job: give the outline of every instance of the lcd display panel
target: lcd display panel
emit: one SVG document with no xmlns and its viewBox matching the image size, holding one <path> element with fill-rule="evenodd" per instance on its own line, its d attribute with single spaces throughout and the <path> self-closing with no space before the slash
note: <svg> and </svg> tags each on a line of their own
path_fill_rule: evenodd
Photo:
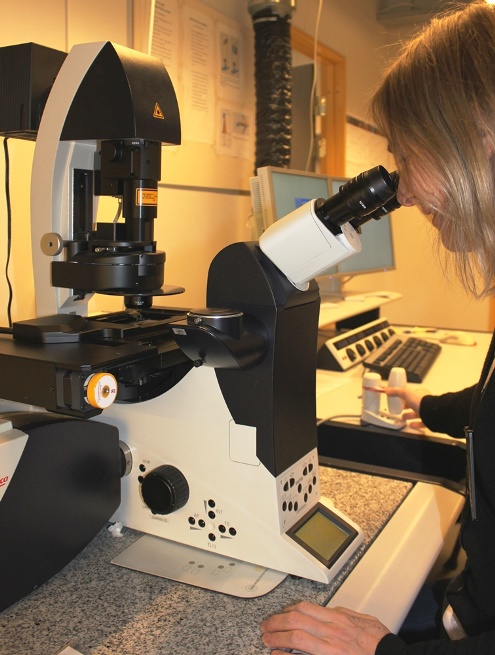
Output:
<svg viewBox="0 0 495 655">
<path fill-rule="evenodd" d="M 359 534 L 356 530 L 333 512 L 319 504 L 311 515 L 305 517 L 292 528 L 287 534 L 321 562 L 328 568 L 337 560 L 347 547 Z"/>
</svg>

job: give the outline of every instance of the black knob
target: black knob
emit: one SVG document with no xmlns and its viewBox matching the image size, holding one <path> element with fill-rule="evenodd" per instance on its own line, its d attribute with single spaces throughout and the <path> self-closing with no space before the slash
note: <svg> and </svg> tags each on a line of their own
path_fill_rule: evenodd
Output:
<svg viewBox="0 0 495 655">
<path fill-rule="evenodd" d="M 187 503 L 189 496 L 189 487 L 186 479 L 179 469 L 170 465 L 162 465 L 151 471 L 143 478 L 141 485 L 141 494 L 144 502 L 151 510 L 155 514 L 169 514 L 181 508 Z"/>
</svg>

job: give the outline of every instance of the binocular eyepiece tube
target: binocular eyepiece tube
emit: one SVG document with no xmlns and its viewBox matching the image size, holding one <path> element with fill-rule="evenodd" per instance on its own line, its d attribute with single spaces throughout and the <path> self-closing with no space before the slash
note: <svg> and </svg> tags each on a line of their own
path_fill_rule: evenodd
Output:
<svg viewBox="0 0 495 655">
<path fill-rule="evenodd" d="M 400 203 L 396 200 L 399 178 L 397 171 L 390 173 L 382 166 L 377 166 L 369 170 L 361 173 L 341 186 L 338 193 L 326 200 L 318 199 L 315 204 L 315 214 L 334 235 L 340 232 L 341 226 L 349 222 L 356 229 L 369 220 L 380 218 L 384 215 L 400 207 Z"/>
</svg>

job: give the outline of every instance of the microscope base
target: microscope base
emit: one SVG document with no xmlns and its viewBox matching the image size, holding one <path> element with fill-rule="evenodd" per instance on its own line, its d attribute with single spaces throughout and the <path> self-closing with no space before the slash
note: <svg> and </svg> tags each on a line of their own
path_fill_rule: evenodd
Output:
<svg viewBox="0 0 495 655">
<path fill-rule="evenodd" d="M 189 546 L 151 535 L 144 535 L 115 558 L 112 563 L 122 567 L 237 597 L 253 598 L 265 595 L 274 589 L 287 577 L 286 573 L 277 571 Z"/>
</svg>

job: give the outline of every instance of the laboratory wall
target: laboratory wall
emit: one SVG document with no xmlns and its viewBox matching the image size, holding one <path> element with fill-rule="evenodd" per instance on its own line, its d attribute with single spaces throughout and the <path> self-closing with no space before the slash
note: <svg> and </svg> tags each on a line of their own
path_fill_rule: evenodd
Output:
<svg viewBox="0 0 495 655">
<path fill-rule="evenodd" d="M 166 303 L 175 306 L 194 307 L 203 306 L 208 266 L 213 256 L 228 243 L 251 238 L 249 180 L 254 165 L 254 111 L 252 26 L 246 0 L 176 0 L 179 8 L 186 6 L 199 13 L 214 25 L 238 36 L 242 51 L 242 78 L 237 88 L 235 102 L 246 115 L 246 134 L 236 144 L 219 142 L 221 116 L 228 113 L 229 101 L 217 79 L 212 75 L 213 97 L 208 98 L 215 107 L 214 125 L 207 126 L 214 136 L 207 139 L 194 119 L 194 108 L 187 93 L 187 72 L 177 72 L 177 81 L 184 132 L 183 145 L 164 149 L 158 218 L 155 222 L 155 234 L 160 249 L 167 253 L 166 283 L 185 286 L 186 292 Z M 393 215 L 393 225 L 397 267 L 395 271 L 356 277 L 347 284 L 347 290 L 356 292 L 380 289 L 401 292 L 402 300 L 389 304 L 384 312 L 391 322 L 489 330 L 489 303 L 472 301 L 465 296 L 455 281 L 451 282 L 444 276 L 435 250 L 433 234 L 426 220 L 414 209 L 402 208 Z M 0 33 L 0 46 L 32 41 L 66 51 L 74 44 L 87 41 L 110 40 L 133 47 L 144 42 L 149 35 L 145 9 L 149 0 L 24 0 L 2 0 L 2 29 Z M 381 71 L 411 28 L 387 28 L 376 21 L 376 0 L 322 0 L 318 40 L 346 58 L 347 74 L 346 103 L 348 115 L 367 122 L 369 96 L 379 80 Z M 34 144 L 9 138 L 12 217 L 12 252 L 9 270 L 14 289 L 12 313 L 14 319 L 30 318 L 34 313 L 34 290 L 29 231 L 29 200 L 30 166 Z M 315 34 L 319 0 L 298 0 L 292 23 L 307 34 Z M 0 324 L 5 325 L 8 290 L 3 274 L 0 278 Z M 114 309 L 118 300 L 100 296 L 92 305 L 97 309 Z M 6 204 L 4 198 L 0 204 L 0 232 L 6 236 Z M 4 269 L 7 247 L 7 238 L 0 239 L 0 267 Z M 4 177 L 5 159 L 0 156 L 0 176 Z M 139 24 L 135 22 L 136 9 L 141 11 Z M 181 24 L 181 40 L 186 37 Z"/>
</svg>

